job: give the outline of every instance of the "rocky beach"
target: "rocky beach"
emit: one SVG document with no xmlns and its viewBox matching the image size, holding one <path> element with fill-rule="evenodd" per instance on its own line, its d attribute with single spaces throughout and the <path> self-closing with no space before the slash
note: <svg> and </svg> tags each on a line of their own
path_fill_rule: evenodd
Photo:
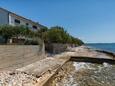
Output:
<svg viewBox="0 0 115 86">
<path fill-rule="evenodd" d="M 84 63 L 85 62 L 81 63 L 73 62 L 69 62 L 63 66 L 61 70 L 60 68 L 60 70 L 48 83 L 49 85 L 47 86 L 115 86 L 115 65 L 111 65 L 106 63 L 101 64 L 101 65 L 98 64 Z"/>
<path fill-rule="evenodd" d="M 67 51 L 60 54 L 58 54 L 48 57 L 50 56 L 46 56 L 46 58 L 42 60 L 36 62 L 21 68 L 19 68 L 15 70 L 3 70 L 3 68 L 0 72 L 0 85 L 3 86 L 43 86 L 41 85 L 48 86 L 115 86 L 115 65 L 104 62 L 101 64 L 97 63 L 83 62 L 71 61 L 68 57 L 74 56 L 83 58 L 87 57 L 91 58 L 95 58 L 100 59 L 100 58 L 105 59 L 110 59 L 114 60 L 114 56 L 112 56 L 109 54 L 103 53 L 95 50 L 86 46 L 79 46 L 81 47 L 69 48 L 68 47 Z M 66 61 L 67 59 L 67 63 Z"/>
<path fill-rule="evenodd" d="M 101 63 L 103 64 L 94 63 L 82 62 L 77 62 L 72 61 L 68 62 L 61 68 L 59 72 L 54 75 L 48 82 L 47 84 L 46 82 L 46 86 L 115 86 L 115 64 L 109 64 L 105 62 Z M 77 52 L 73 54 L 75 55 L 82 56 L 94 57 L 105 58 L 109 58 L 107 59 L 111 58 L 107 55 L 103 53 L 97 52 L 93 49 L 89 48 L 85 46 L 81 46 L 83 47 L 75 48 L 74 48 L 69 51 Z"/>
</svg>

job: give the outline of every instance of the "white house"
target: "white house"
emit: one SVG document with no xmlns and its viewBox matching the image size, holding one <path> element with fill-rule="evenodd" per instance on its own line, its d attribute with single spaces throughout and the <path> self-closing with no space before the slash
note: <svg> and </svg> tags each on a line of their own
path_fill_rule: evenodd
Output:
<svg viewBox="0 0 115 86">
<path fill-rule="evenodd" d="M 0 9 L 0 25 L 10 25 L 14 26 L 19 25 L 23 25 L 29 27 L 31 29 L 36 31 L 37 30 L 43 27 L 45 27 L 37 22 L 35 22 L 31 20 L 18 15 L 5 9 L 1 8 Z"/>
</svg>

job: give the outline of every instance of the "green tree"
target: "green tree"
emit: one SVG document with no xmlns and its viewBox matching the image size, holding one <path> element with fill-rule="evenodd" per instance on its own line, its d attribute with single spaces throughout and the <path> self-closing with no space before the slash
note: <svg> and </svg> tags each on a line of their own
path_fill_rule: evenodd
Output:
<svg viewBox="0 0 115 86">
<path fill-rule="evenodd" d="M 48 28 L 46 27 L 42 27 L 44 28 L 40 28 L 37 32 L 37 37 L 38 35 L 41 39 L 45 40 L 47 31 L 48 31 Z"/>
<path fill-rule="evenodd" d="M 77 38 L 75 38 L 72 36 L 66 31 L 65 31 L 63 27 L 57 26 L 53 26 L 55 27 L 51 27 L 49 30 L 47 27 L 43 28 L 42 27 L 39 31 L 38 29 L 37 36 L 38 36 L 43 40 L 44 40 L 45 43 L 64 43 L 75 44 L 79 44 L 77 45 L 83 44 L 83 42 Z"/>
<path fill-rule="evenodd" d="M 6 25 L 2 25 L 4 26 L 0 26 L 0 36 L 1 36 L 5 39 L 5 43 L 6 43 L 9 41 L 7 40 L 13 37 L 16 37 L 18 39 L 19 36 L 23 37 L 27 37 L 25 38 L 30 37 L 31 37 L 31 38 L 36 36 L 37 38 L 37 36 L 36 32 L 35 32 L 24 26 L 14 26 Z"/>
<path fill-rule="evenodd" d="M 0 35 L 5 39 L 5 43 L 7 43 L 8 39 L 12 37 L 14 34 L 13 27 L 12 26 L 4 25 L 5 26 L 0 26 Z"/>
</svg>

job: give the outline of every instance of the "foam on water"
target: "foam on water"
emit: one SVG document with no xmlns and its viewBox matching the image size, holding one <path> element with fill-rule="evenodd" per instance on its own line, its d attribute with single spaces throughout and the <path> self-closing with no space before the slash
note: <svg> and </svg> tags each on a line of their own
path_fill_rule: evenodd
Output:
<svg viewBox="0 0 115 86">
<path fill-rule="evenodd" d="M 66 75 L 62 80 L 57 82 L 56 85 L 57 86 L 115 86 L 115 65 L 111 65 L 107 63 L 104 62 L 103 64 L 97 64 L 82 62 L 73 62 L 73 66 L 75 69 L 70 71 L 67 73 L 66 74 Z"/>
<path fill-rule="evenodd" d="M 105 62 L 102 64 L 96 64 L 81 62 L 73 62 L 73 66 L 75 67 L 75 71 L 77 71 L 74 73 L 78 74 L 76 76 L 78 79 L 76 82 L 78 83 L 78 86 L 83 86 L 81 85 L 85 86 L 84 85 L 85 84 L 85 85 L 86 86 L 90 86 L 88 85 L 95 84 L 97 86 L 115 86 L 115 65 L 111 65 Z M 78 80 L 80 79 L 81 80 L 82 77 L 82 81 L 80 81 Z M 81 70 L 81 75 L 80 73 Z M 84 75 L 85 73 L 85 77 Z M 88 83 L 86 84 L 85 83 Z"/>
<path fill-rule="evenodd" d="M 91 64 L 91 63 L 79 62 L 73 62 L 73 66 L 75 67 L 76 71 L 83 69 L 95 69 L 90 66 Z"/>
<path fill-rule="evenodd" d="M 105 62 L 101 65 L 99 65 L 95 68 L 94 69 L 94 66 L 95 64 L 83 62 L 73 62 L 73 66 L 75 67 L 76 71 L 83 69 L 89 69 L 93 70 L 96 69 L 96 68 L 101 69 L 105 67 L 107 68 L 108 66 L 108 68 L 112 66 L 112 65 L 109 64 Z"/>
</svg>

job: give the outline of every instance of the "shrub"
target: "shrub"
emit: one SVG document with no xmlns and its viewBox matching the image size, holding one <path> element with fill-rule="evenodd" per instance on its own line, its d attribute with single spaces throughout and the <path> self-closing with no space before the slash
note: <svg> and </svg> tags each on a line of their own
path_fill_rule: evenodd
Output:
<svg viewBox="0 0 115 86">
<path fill-rule="evenodd" d="M 49 28 L 51 29 L 47 29 L 43 30 L 45 29 L 41 30 L 43 29 L 39 30 L 42 32 L 39 32 L 40 36 L 44 41 L 46 43 L 65 43 L 74 44 L 81 45 L 84 43 L 80 40 L 81 39 L 75 38 L 68 33 L 67 34 L 67 30 L 66 32 L 63 27 L 56 26 L 54 27 Z"/>
</svg>

